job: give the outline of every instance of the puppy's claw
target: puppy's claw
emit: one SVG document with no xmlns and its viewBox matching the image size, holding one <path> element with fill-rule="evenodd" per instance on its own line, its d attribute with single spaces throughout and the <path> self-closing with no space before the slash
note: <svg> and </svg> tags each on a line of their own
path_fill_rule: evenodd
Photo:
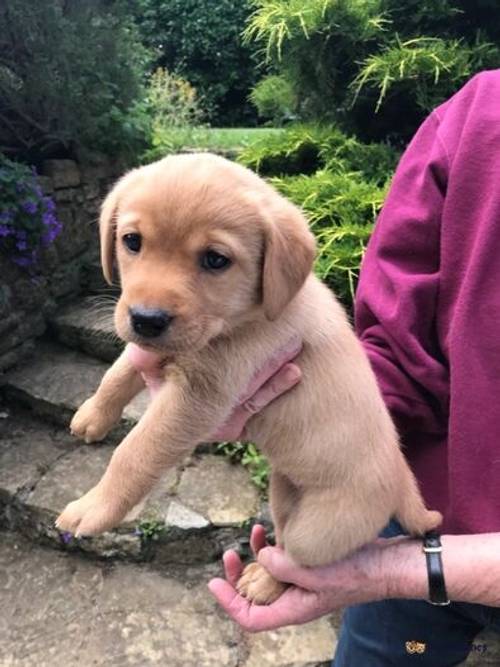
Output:
<svg viewBox="0 0 500 667">
<path fill-rule="evenodd" d="M 105 410 L 97 406 L 95 398 L 91 397 L 84 402 L 75 414 L 70 424 L 70 431 L 73 436 L 83 439 L 88 444 L 102 440 L 113 426 L 118 422 L 121 415 L 107 409 Z"/>
<path fill-rule="evenodd" d="M 236 585 L 238 593 L 254 604 L 261 605 L 268 605 L 275 601 L 286 590 L 287 585 L 277 580 L 269 574 L 265 568 L 258 563 L 254 562 L 246 566 L 241 576 Z"/>
</svg>

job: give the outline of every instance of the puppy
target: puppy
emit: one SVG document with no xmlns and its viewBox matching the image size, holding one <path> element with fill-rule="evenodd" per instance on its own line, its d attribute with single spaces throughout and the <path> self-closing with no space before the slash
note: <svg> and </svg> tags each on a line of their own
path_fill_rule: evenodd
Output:
<svg viewBox="0 0 500 667">
<path fill-rule="evenodd" d="M 102 262 L 105 278 L 111 283 L 115 257 L 123 289 L 115 313 L 116 330 L 123 340 L 160 353 L 164 359 L 165 382 L 141 419 L 116 449 L 100 482 L 80 499 L 69 504 L 57 520 L 58 528 L 80 535 L 94 535 L 117 525 L 148 493 L 168 468 L 179 463 L 201 442 L 206 441 L 228 417 L 236 397 L 245 389 L 256 369 L 295 336 L 304 342 L 297 362 L 304 376 L 298 386 L 275 400 L 247 423 L 246 435 L 259 446 L 271 463 L 270 502 L 277 541 L 300 566 L 320 566 L 342 558 L 376 537 L 393 515 L 411 535 L 420 535 L 440 524 L 441 514 L 426 510 L 413 476 L 400 449 L 395 429 L 386 409 L 368 361 L 333 293 L 312 274 L 315 242 L 301 211 L 249 170 L 211 154 L 196 154 L 169 157 L 124 175 L 104 201 L 100 221 Z M 88 442 L 102 439 L 119 418 L 124 407 L 144 386 L 140 376 L 123 353 L 104 377 L 96 393 L 81 406 L 70 425 L 73 433 Z M 238 590 L 256 603 L 270 603 L 284 588 L 255 562 L 245 570 Z"/>
</svg>

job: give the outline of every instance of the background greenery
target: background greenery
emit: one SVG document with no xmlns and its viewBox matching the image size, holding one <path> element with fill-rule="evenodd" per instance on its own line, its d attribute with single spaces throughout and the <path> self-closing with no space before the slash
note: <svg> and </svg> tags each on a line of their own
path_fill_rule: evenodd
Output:
<svg viewBox="0 0 500 667">
<path fill-rule="evenodd" d="M 132 155 L 142 148 L 148 132 L 146 115 L 140 113 L 144 92 L 143 81 L 149 55 L 138 38 L 138 32 L 125 2 L 109 0 L 44 0 L 40 2 L 25 0 L 4 0 L 0 5 L 0 151 L 25 161 L 38 163 L 45 157 L 76 155 L 85 158 L 97 152 Z"/>
<path fill-rule="evenodd" d="M 257 70 L 256 46 L 251 43 L 244 44 L 241 34 L 252 9 L 249 0 L 144 0 L 136 0 L 134 15 L 143 42 L 153 53 L 153 68 L 162 67 L 189 81 L 196 89 L 202 99 L 206 120 L 215 125 L 254 125 L 257 119 L 255 110 L 248 97 L 258 75 Z"/>
<path fill-rule="evenodd" d="M 477 71 L 499 66 L 500 4 L 492 0 L 324 0 L 252 0 L 255 10 L 246 29 L 246 40 L 260 44 L 260 53 L 276 77 L 280 76 L 289 87 L 296 102 L 293 111 L 303 120 L 319 118 L 336 122 L 362 139 L 388 140 L 400 144 L 407 141 L 425 115 L 436 105 L 454 92 Z M 265 85 L 265 79 L 258 84 L 259 89 Z"/>
</svg>

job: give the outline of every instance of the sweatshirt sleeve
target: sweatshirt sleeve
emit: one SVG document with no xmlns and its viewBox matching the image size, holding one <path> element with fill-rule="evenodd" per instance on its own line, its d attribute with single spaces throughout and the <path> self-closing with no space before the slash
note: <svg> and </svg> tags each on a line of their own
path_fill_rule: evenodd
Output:
<svg viewBox="0 0 500 667">
<path fill-rule="evenodd" d="M 448 168 L 446 151 L 438 135 L 439 118 L 434 112 L 422 125 L 404 154 L 397 168 L 389 193 L 370 240 L 362 265 L 355 304 L 355 320 L 356 330 L 368 355 L 387 405 L 402 437 L 409 430 L 430 433 L 440 433 L 446 430 L 449 389 L 447 365 L 439 346 L 436 328 L 436 310 L 440 278 L 440 230 Z"/>
</svg>

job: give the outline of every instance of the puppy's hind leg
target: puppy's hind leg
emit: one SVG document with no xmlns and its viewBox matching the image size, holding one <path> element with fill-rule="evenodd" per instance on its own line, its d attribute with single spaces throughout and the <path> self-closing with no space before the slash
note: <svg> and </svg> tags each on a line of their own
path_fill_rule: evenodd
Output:
<svg viewBox="0 0 500 667">
<path fill-rule="evenodd" d="M 356 499 L 350 494 L 330 488 L 313 488 L 304 492 L 298 504 L 286 524 L 283 534 L 284 546 L 285 550 L 298 565 L 306 567 L 324 566 L 348 555 L 375 538 L 388 521 L 387 511 L 382 504 L 356 503 Z"/>
<path fill-rule="evenodd" d="M 254 604 L 269 604 L 273 602 L 283 593 L 287 586 L 286 584 L 277 580 L 269 574 L 263 566 L 256 562 L 252 562 L 245 567 L 236 587 L 239 593 Z M 298 489 L 284 476 L 277 472 L 272 471 L 270 479 L 269 490 L 271 511 L 274 527 L 276 544 L 281 547 L 283 543 L 282 535 L 284 527 L 299 497 Z"/>
</svg>

